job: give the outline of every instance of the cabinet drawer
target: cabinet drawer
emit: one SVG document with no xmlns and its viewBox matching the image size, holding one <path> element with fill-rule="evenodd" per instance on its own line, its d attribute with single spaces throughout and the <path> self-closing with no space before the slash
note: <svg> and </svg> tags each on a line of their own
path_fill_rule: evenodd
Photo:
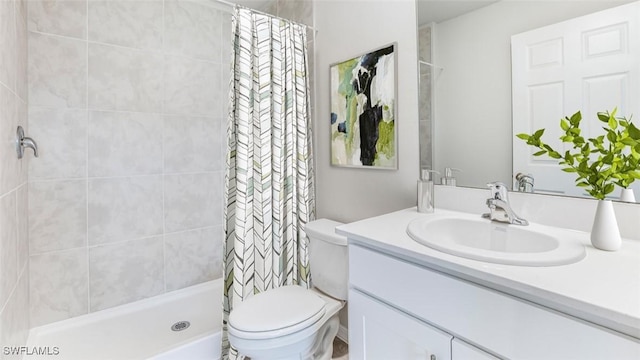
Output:
<svg viewBox="0 0 640 360">
<path fill-rule="evenodd" d="M 457 360 L 499 360 L 499 359 L 486 352 L 467 343 L 458 339 L 453 339 L 452 344 L 452 359 Z"/>
<path fill-rule="evenodd" d="M 640 340 L 629 337 L 536 305 L 526 301 L 397 259 L 357 245 L 349 245 L 349 271 L 350 287 L 358 289 L 440 328 L 453 335 L 488 349 L 503 357 L 518 359 L 631 359 L 636 360 L 640 358 Z"/>
<path fill-rule="evenodd" d="M 451 346 L 452 336 L 395 309 L 377 301 L 353 289 L 349 293 L 349 357 L 353 359 L 370 360 L 388 360 L 392 359 L 413 360 L 451 360 Z"/>
</svg>

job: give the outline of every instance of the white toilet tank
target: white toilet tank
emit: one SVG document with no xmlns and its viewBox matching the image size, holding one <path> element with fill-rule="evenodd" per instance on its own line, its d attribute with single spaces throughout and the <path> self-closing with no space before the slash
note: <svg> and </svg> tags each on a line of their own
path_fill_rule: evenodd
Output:
<svg viewBox="0 0 640 360">
<path fill-rule="evenodd" d="M 335 227 L 343 224 L 342 223 L 326 219 L 320 219 L 307 223 L 305 227 L 305 231 L 309 240 L 309 253 L 312 283 L 314 287 L 331 296 L 336 299 L 347 300 L 348 284 L 348 262 L 347 241 L 346 237 L 335 234 Z"/>
</svg>

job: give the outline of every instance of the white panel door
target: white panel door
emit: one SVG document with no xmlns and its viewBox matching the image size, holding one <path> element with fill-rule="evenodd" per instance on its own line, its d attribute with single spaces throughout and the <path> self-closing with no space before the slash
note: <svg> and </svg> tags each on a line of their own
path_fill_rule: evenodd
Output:
<svg viewBox="0 0 640 360">
<path fill-rule="evenodd" d="M 440 360 L 451 359 L 451 344 L 452 336 L 428 325 L 400 311 L 366 296 L 352 288 L 349 292 L 349 358 L 365 360 L 388 360 L 392 359 L 413 360 Z"/>
<path fill-rule="evenodd" d="M 584 190 L 575 186 L 575 175 L 562 172 L 556 160 L 546 157 L 534 157 L 533 153 L 538 151 L 514 136 L 520 133 L 532 133 L 541 127 L 546 129 L 542 140 L 561 152 L 570 149 L 558 139 L 561 135 L 560 119 L 581 110 L 583 120 L 581 126 L 585 138 L 602 134 L 601 123 L 597 118 L 597 112 L 618 108 L 618 115 L 629 117 L 633 114 L 636 125 L 640 116 L 640 2 L 632 3 L 512 36 L 511 40 L 512 62 L 512 107 L 514 139 L 513 144 L 513 167 L 514 175 L 520 172 L 534 176 L 536 191 L 579 196 L 589 196 Z M 634 184 L 639 196 L 640 184 Z M 616 191 L 612 197 L 620 195 Z"/>
</svg>

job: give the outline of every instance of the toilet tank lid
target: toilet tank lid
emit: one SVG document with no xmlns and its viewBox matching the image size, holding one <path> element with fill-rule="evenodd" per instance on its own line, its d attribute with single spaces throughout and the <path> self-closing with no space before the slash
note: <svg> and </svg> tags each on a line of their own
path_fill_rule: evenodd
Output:
<svg viewBox="0 0 640 360">
<path fill-rule="evenodd" d="M 339 235 L 335 233 L 335 228 L 338 226 L 343 225 L 343 223 L 327 219 L 319 219 L 310 222 L 306 224 L 304 229 L 308 237 L 322 240 L 331 243 L 338 245 L 345 246 L 347 245 L 347 238 L 343 236 Z"/>
</svg>

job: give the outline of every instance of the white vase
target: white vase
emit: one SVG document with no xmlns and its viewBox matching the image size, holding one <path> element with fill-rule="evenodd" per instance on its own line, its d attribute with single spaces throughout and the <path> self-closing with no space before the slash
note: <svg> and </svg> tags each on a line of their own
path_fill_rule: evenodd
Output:
<svg viewBox="0 0 640 360">
<path fill-rule="evenodd" d="M 624 202 L 626 202 L 635 203 L 636 201 L 634 193 L 634 190 L 629 188 L 622 188 L 621 191 L 620 200 Z"/>
<path fill-rule="evenodd" d="M 591 242 L 594 247 L 602 250 L 611 251 L 615 251 L 619 249 L 621 245 L 621 238 L 612 202 L 611 200 L 599 200 L 591 232 Z"/>
</svg>

